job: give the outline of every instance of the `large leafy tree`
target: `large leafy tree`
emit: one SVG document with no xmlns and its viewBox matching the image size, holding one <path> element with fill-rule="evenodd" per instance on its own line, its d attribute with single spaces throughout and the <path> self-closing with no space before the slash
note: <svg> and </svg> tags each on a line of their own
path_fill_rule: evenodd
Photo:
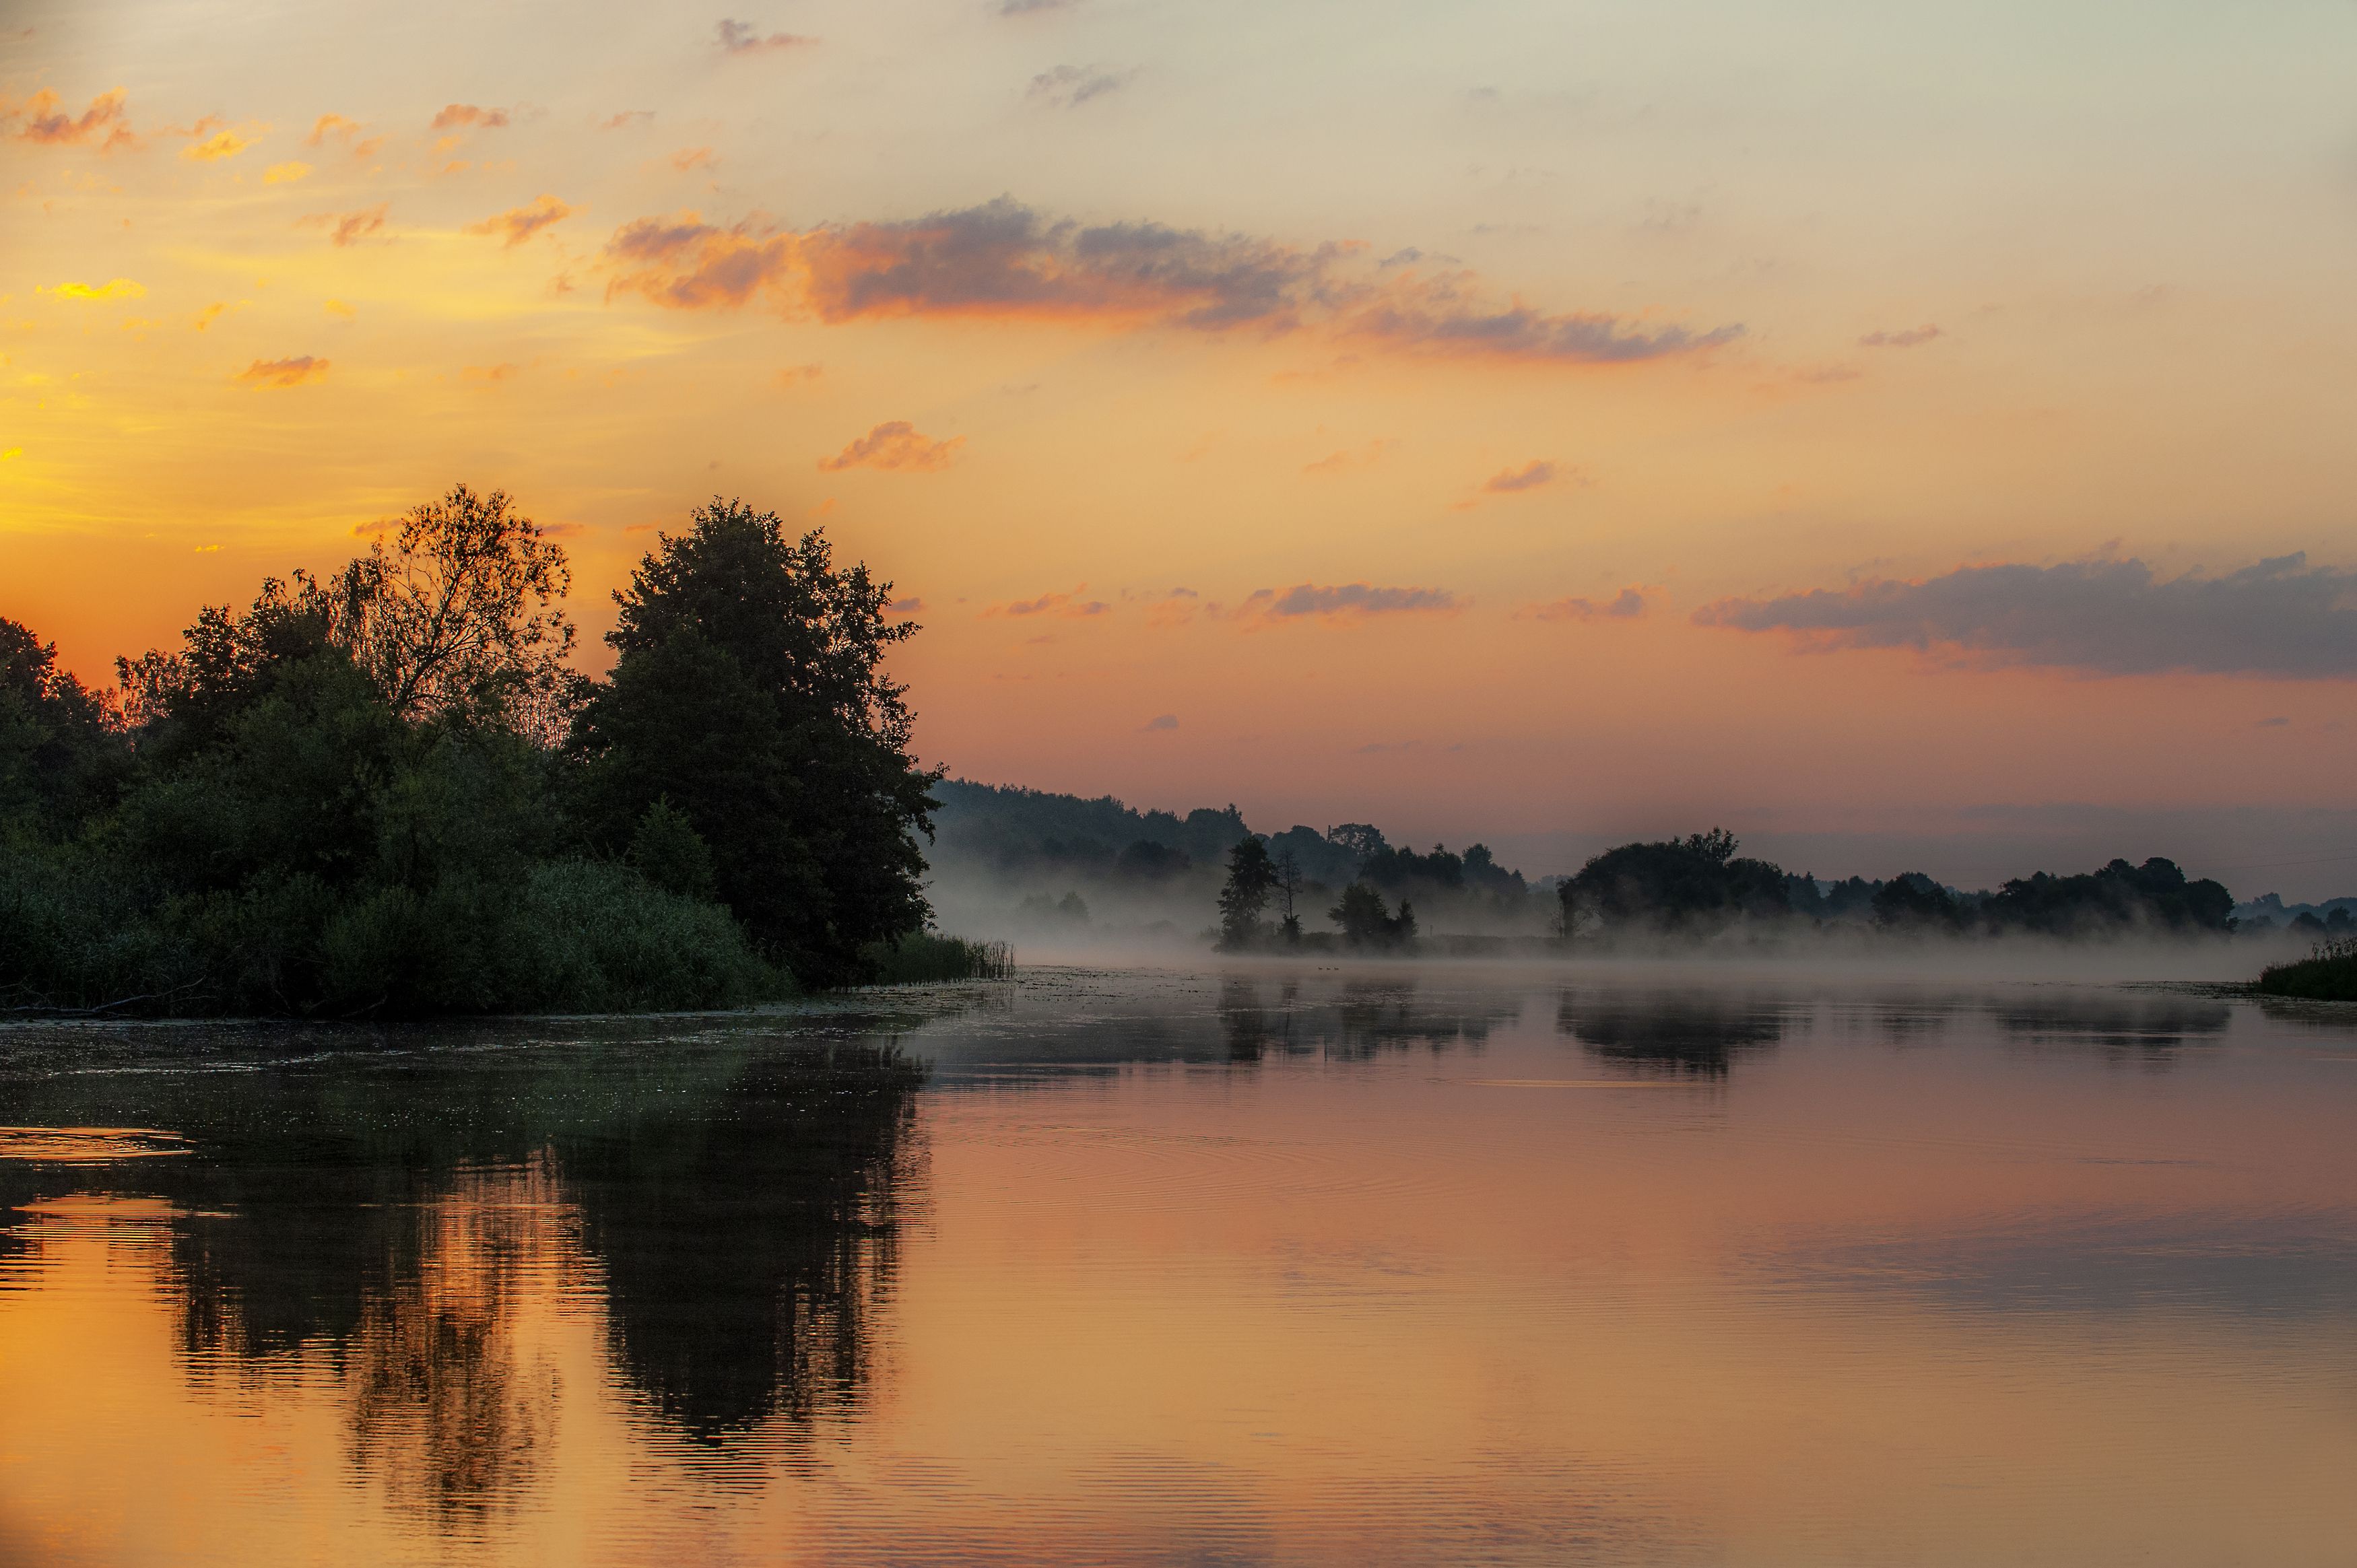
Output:
<svg viewBox="0 0 2357 1568">
<path fill-rule="evenodd" d="M 776 515 L 716 498 L 680 536 L 663 535 L 617 596 L 619 624 L 606 639 L 620 656 L 611 679 L 592 693 L 575 729 L 574 746 L 587 760 L 583 806 L 595 832 L 612 845 L 627 844 L 657 806 L 682 813 L 710 849 L 720 894 L 756 938 L 807 983 L 834 983 L 863 977 L 862 948 L 918 929 L 929 913 L 920 882 L 925 865 L 915 834 L 931 832 L 930 787 L 942 776 L 914 761 L 905 689 L 882 671 L 884 656 L 916 628 L 887 618 L 891 585 L 872 580 L 864 564 L 838 567 L 821 531 L 792 537 Z"/>
</svg>

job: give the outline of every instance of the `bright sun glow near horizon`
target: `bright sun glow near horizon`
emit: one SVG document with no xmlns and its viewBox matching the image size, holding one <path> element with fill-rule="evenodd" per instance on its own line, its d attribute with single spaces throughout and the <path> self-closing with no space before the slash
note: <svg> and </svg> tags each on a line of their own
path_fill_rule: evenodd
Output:
<svg viewBox="0 0 2357 1568">
<path fill-rule="evenodd" d="M 338 565 L 371 524 L 460 483 L 508 491 L 570 552 L 587 655 L 638 553 L 716 494 L 773 510 L 874 565 L 926 629 L 899 653 L 924 757 L 964 777 L 1179 808 L 1238 802 L 1255 827 L 1372 820 L 1405 841 L 1487 839 L 1536 875 L 1612 838 L 1726 824 L 1796 869 L 1885 876 L 1909 864 L 1964 884 L 2164 854 L 2247 895 L 2330 896 L 2355 886 L 2357 462 L 2343 381 L 2357 339 L 2357 112 L 2346 85 L 2357 15 L 2349 5 L 1695 4 L 1148 4 L 1142 0 L 774 0 L 740 13 L 639 5 L 10 0 L 0 19 L 0 614 L 29 624 L 90 681 L 270 575 Z"/>
</svg>

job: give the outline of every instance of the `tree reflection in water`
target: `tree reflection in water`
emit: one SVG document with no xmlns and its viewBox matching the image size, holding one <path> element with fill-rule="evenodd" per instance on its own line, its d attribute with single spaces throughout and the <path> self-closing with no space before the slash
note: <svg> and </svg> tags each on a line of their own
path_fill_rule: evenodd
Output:
<svg viewBox="0 0 2357 1568">
<path fill-rule="evenodd" d="M 813 1423 L 853 1415 L 866 1395 L 917 1170 L 914 1100 L 925 1069 L 893 1046 L 842 1036 L 823 1043 L 738 1035 L 498 1050 L 449 1030 L 397 1039 L 403 1050 L 286 1051 L 235 1073 L 178 1073 L 138 1079 L 139 1122 L 183 1131 L 199 1151 L 188 1158 L 112 1167 L 106 1180 L 170 1204 L 167 1286 L 189 1384 L 227 1399 L 268 1399 L 274 1390 L 330 1379 L 345 1394 L 350 1459 L 389 1498 L 457 1535 L 531 1494 L 566 1395 L 535 1314 L 602 1309 L 611 1371 L 645 1418 L 707 1453 L 760 1427 L 768 1449 L 807 1442 Z M 84 1090 L 59 1077 L 43 1083 L 43 1124 L 124 1124 L 124 1079 Z M 11 1174 L 9 1198 L 40 1198 L 26 1179 L 90 1190 L 90 1177 Z"/>
<path fill-rule="evenodd" d="M 1565 993 L 1558 1001 L 1556 1028 L 1598 1058 L 1649 1075 L 1723 1078 L 1740 1057 L 1775 1047 L 1793 1023 L 1790 1006 L 1720 994 L 1682 995 L 1664 993 Z"/>
<path fill-rule="evenodd" d="M 1319 1051 L 1331 1058 L 1364 1060 L 1392 1051 L 1420 1047 L 1438 1053 L 1462 1044 L 1478 1050 L 1494 1029 L 1517 1020 L 1523 1008 L 1518 997 L 1423 995 L 1415 977 L 1351 978 L 1331 996 L 1304 1002 L 1300 982 L 1290 977 L 1276 983 L 1273 1000 L 1254 979 L 1231 975 L 1222 980 L 1216 1009 L 1229 1061 L 1257 1061 L 1263 1055 Z"/>
</svg>

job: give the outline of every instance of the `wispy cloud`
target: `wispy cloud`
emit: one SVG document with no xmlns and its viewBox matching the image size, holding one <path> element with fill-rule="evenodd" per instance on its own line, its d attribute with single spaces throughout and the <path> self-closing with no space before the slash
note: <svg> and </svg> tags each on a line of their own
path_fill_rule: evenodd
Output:
<svg viewBox="0 0 2357 1568">
<path fill-rule="evenodd" d="M 233 378 L 237 381 L 260 388 L 283 388 L 295 386 L 323 378 L 329 370 L 329 360 L 307 355 L 271 360 L 256 360 Z"/>
<path fill-rule="evenodd" d="M 1152 718 L 1140 727 L 1140 733 L 1150 733 L 1176 731 L 1179 726 L 1177 715 L 1170 714 L 1164 714 Z"/>
<path fill-rule="evenodd" d="M 63 108 L 56 92 L 42 89 L 20 104 L 0 103 L 0 124 L 14 126 L 15 137 L 39 145 L 77 145 L 96 142 L 102 151 L 137 147 L 139 142 L 128 124 L 125 90 L 117 88 L 98 95 L 78 117 Z"/>
<path fill-rule="evenodd" d="M 430 127 L 435 130 L 472 129 L 493 129 L 506 127 L 511 123 L 509 110 L 460 103 L 449 103 L 436 114 Z"/>
<path fill-rule="evenodd" d="M 716 36 L 719 46 L 725 53 L 735 56 L 793 49 L 815 45 L 819 40 L 813 38 L 780 32 L 762 36 L 752 24 L 732 19 L 725 19 L 716 24 Z"/>
<path fill-rule="evenodd" d="M 678 150 L 672 154 L 666 161 L 678 172 L 686 173 L 698 168 L 712 168 L 716 166 L 718 159 L 713 148 L 705 145 Z"/>
<path fill-rule="evenodd" d="M 1126 85 L 1134 72 L 1118 73 L 1094 67 L 1080 67 L 1063 64 L 1033 77 L 1027 91 L 1027 98 L 1065 109 L 1076 108 L 1094 99 L 1114 92 Z"/>
<path fill-rule="evenodd" d="M 2097 559 L 2052 565 L 2001 564 L 1965 567 L 1921 581 L 1871 579 L 1845 589 L 1720 600 L 1695 612 L 1696 623 L 1754 632 L 1787 631 L 1810 650 L 1904 647 L 1950 650 L 1978 662 L 2059 668 L 2116 675 L 2182 671 L 2314 679 L 2357 679 L 2357 571 L 2308 564 L 2305 553 L 2273 558 L 2217 577 L 2196 571 L 2164 578 L 2139 559 Z"/>
<path fill-rule="evenodd" d="M 103 301 L 142 297 L 147 293 L 144 285 L 130 278 L 117 277 L 102 284 L 69 282 L 38 290 L 62 299 L 88 301 Z"/>
<path fill-rule="evenodd" d="M 221 161 L 234 157 L 253 145 L 251 140 L 228 130 L 220 130 L 195 141 L 180 154 L 183 159 L 200 162 Z"/>
<path fill-rule="evenodd" d="M 1861 336 L 1857 340 L 1859 346 L 1883 348 L 1910 348 L 1928 342 L 1943 336 L 1942 328 L 1932 324 L 1925 324 L 1916 328 L 1900 330 L 1878 330 Z"/>
<path fill-rule="evenodd" d="M 1486 480 L 1481 488 L 1485 492 L 1496 494 L 1512 494 L 1542 488 L 1553 482 L 1557 477 L 1556 466 L 1549 460 L 1534 460 L 1520 469 L 1503 470 Z"/>
<path fill-rule="evenodd" d="M 313 172 L 312 165 L 298 161 L 289 161 L 269 166 L 264 172 L 264 180 L 265 184 L 283 184 L 298 182 Z"/>
<path fill-rule="evenodd" d="M 308 215 L 298 220 L 298 227 L 325 228 L 332 243 L 339 248 L 381 236 L 385 225 L 390 202 L 381 202 L 371 207 L 347 213 L 321 213 Z"/>
<path fill-rule="evenodd" d="M 651 122 L 655 116 L 653 112 L 643 110 L 620 111 L 598 123 L 597 128 L 606 131 L 619 130 L 637 124 Z"/>
<path fill-rule="evenodd" d="M 835 472 L 862 467 L 889 471 L 920 472 L 938 471 L 948 467 L 965 440 L 963 436 L 942 441 L 928 437 L 905 420 L 877 424 L 867 434 L 851 442 L 835 456 L 821 460 L 818 466 L 823 471 Z"/>
<path fill-rule="evenodd" d="M 1339 450 L 1304 465 L 1302 471 L 1305 475 L 1322 476 L 1340 473 L 1378 464 L 1399 444 L 1397 438 L 1381 438 L 1368 443 L 1362 447 Z"/>
<path fill-rule="evenodd" d="M 501 236 L 503 248 L 512 248 L 527 242 L 544 230 L 572 215 L 575 209 L 545 192 L 528 204 L 466 226 L 468 234 Z"/>
<path fill-rule="evenodd" d="M 1449 590 L 1422 587 L 1377 586 L 1363 583 L 1321 585 L 1305 583 L 1286 590 L 1261 589 L 1249 596 L 1240 607 L 1241 615 L 1282 618 L 1315 618 L 1331 619 L 1395 614 L 1449 613 L 1462 607 Z"/>
<path fill-rule="evenodd" d="M 996 9 L 998 15 L 1003 17 L 1035 16 L 1072 8 L 1079 4 L 1079 0 L 998 0 Z"/>
<path fill-rule="evenodd" d="M 1623 587 L 1613 598 L 1600 604 L 1583 597 L 1568 597 L 1547 603 L 1529 606 L 1516 612 L 1516 618 L 1530 618 L 1544 621 L 1586 621 L 1599 618 L 1636 618 L 1644 615 L 1648 607 L 1648 601 L 1640 587 Z"/>
<path fill-rule="evenodd" d="M 1150 222 L 1092 225 L 1050 219 L 1007 198 L 914 220 L 780 231 L 748 220 L 724 228 L 691 212 L 673 219 L 641 218 L 619 229 L 607 248 L 610 295 L 633 291 L 668 307 L 737 307 L 759 300 L 784 313 L 834 323 L 891 317 L 984 316 L 1116 322 L 1205 332 L 1247 329 L 1264 337 L 1309 329 L 1408 352 L 1556 363 L 1619 363 L 1694 352 L 1731 341 L 1742 329 L 1733 324 L 1706 330 L 1486 302 L 1470 274 L 1381 273 L 1364 263 L 1364 246 L 1337 242 L 1306 248 L 1251 237 L 1174 229 Z"/>
<path fill-rule="evenodd" d="M 366 158 L 374 155 L 382 145 L 382 136 L 363 138 L 359 135 L 363 127 L 357 122 L 339 113 L 327 113 L 319 116 L 305 137 L 305 145 L 315 148 L 322 146 L 330 140 L 341 141 L 355 158 Z"/>
<path fill-rule="evenodd" d="M 992 607 L 985 612 L 985 616 L 1021 618 L 1039 617 L 1056 617 L 1065 618 L 1088 618 L 1110 613 L 1111 606 L 1104 601 L 1082 599 L 1078 596 L 1086 590 L 1083 583 L 1068 593 L 1048 593 L 1029 600 L 1019 600 Z"/>
</svg>

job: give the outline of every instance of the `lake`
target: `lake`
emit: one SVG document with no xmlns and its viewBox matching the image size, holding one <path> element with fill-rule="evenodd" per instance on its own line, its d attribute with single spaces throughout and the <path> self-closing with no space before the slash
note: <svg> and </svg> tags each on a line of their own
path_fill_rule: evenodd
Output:
<svg viewBox="0 0 2357 1568">
<path fill-rule="evenodd" d="M 1014 983 L 874 993 L 763 1015 L 396 1026 L 14 1024 L 0 1030 L 0 1564 L 1027 1563 L 2348 1563 L 2357 1517 L 2357 1008 L 2276 1006 L 2195 989 L 1694 969 L 1340 965 L 1189 971 L 1031 969 Z"/>
</svg>

